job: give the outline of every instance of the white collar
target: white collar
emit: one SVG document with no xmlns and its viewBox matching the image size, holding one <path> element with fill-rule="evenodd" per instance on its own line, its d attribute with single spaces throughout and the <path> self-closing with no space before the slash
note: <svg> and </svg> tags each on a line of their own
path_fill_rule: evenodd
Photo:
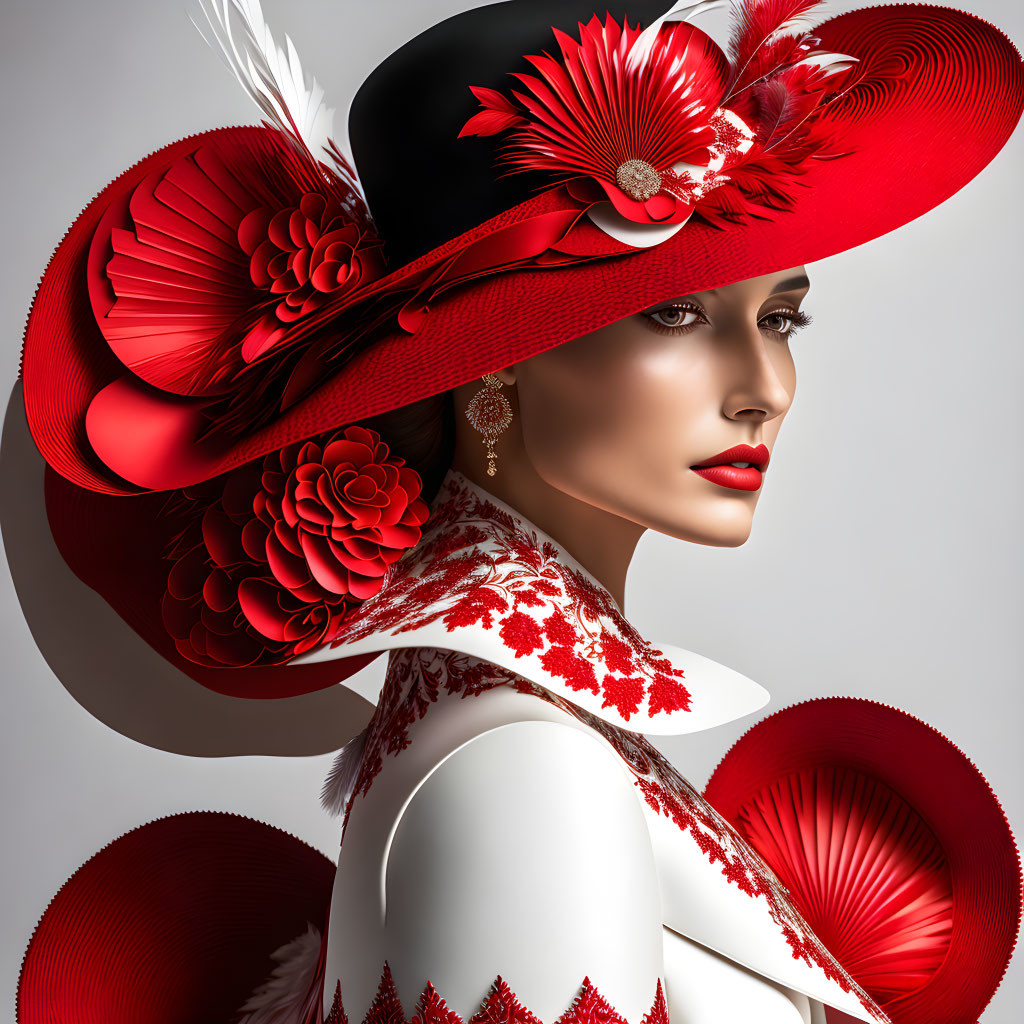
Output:
<svg viewBox="0 0 1024 1024">
<path fill-rule="evenodd" d="M 756 712 L 770 700 L 766 690 L 740 674 L 698 654 L 645 640 L 625 618 L 607 590 L 560 546 L 521 515 L 453 470 L 442 483 L 420 543 L 395 565 L 385 587 L 346 618 L 341 636 L 292 662 L 298 664 L 408 647 L 431 647 L 458 651 L 489 661 L 542 686 L 617 727 L 653 735 L 685 734 L 710 728 Z"/>
</svg>

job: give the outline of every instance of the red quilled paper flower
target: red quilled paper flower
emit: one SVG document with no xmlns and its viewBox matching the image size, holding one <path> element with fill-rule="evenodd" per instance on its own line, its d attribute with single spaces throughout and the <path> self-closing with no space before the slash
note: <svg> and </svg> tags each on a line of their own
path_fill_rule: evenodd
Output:
<svg viewBox="0 0 1024 1024">
<path fill-rule="evenodd" d="M 187 492 L 196 507 L 196 520 L 176 544 L 161 613 L 181 653 L 195 663 L 218 666 L 281 663 L 329 639 L 352 608 L 381 590 L 390 566 L 419 541 L 428 512 L 419 475 L 394 456 L 375 431 L 353 425 L 322 443 L 314 441 L 292 445 L 267 457 L 260 465 L 243 467 L 220 482 L 219 493 Z"/>
<path fill-rule="evenodd" d="M 247 214 L 237 228 L 240 246 L 250 257 L 250 275 L 254 285 L 282 298 L 248 334 L 241 355 L 248 364 L 260 357 L 284 335 L 286 327 L 323 305 L 328 297 L 337 298 L 378 277 L 384 268 L 380 247 L 367 243 L 367 236 L 335 199 L 308 192 L 300 200 L 298 206 L 279 209 L 262 207 Z"/>
</svg>

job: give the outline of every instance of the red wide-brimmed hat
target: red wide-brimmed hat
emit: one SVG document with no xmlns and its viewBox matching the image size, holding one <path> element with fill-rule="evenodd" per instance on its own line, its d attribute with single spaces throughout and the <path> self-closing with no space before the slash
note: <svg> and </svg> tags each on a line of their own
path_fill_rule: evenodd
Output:
<svg viewBox="0 0 1024 1024">
<path fill-rule="evenodd" d="M 814 26 L 815 0 L 739 0 L 727 53 L 690 20 L 718 1 L 630 0 L 616 17 L 587 0 L 505 0 L 445 20 L 399 49 L 374 71 L 355 97 L 348 122 L 355 166 L 332 140 L 319 86 L 307 84 L 292 45 L 278 50 L 253 2 L 203 5 L 228 63 L 267 117 L 262 127 L 221 129 L 175 142 L 127 170 L 88 205 L 61 243 L 39 287 L 26 332 L 22 377 L 29 429 L 53 472 L 47 498 L 55 538 L 72 568 L 157 648 L 210 668 L 274 664 L 337 631 L 346 609 L 381 585 L 392 562 L 416 541 L 425 513 L 419 483 L 388 440 L 352 424 L 445 391 L 666 300 L 830 256 L 897 228 L 951 196 L 984 168 L 1011 135 L 1024 105 L 1024 68 L 1016 48 L 994 27 L 961 11 L 916 4 L 861 9 Z M 336 682 L 339 672 L 317 665 L 254 689 L 269 696 Z M 203 604 L 203 635 L 186 639 L 188 602 Z M 343 499 L 317 487 L 345 480 Z M 162 616 L 153 600 L 170 591 Z M 247 691 L 241 676 L 227 690 Z"/>
<path fill-rule="evenodd" d="M 973 1024 L 990 1000 L 1006 971 L 1019 929 L 1022 893 L 1019 855 L 1003 811 L 982 775 L 957 747 L 932 728 L 898 709 L 859 699 L 827 697 L 777 712 L 748 731 L 726 755 L 709 782 L 704 794 L 763 857 L 789 891 L 816 934 L 896 1024 Z"/>
</svg>

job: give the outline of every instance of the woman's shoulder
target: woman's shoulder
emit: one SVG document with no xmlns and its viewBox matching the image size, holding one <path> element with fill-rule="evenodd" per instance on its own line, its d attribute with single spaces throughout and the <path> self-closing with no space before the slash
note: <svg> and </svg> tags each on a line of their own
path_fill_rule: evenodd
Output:
<svg viewBox="0 0 1024 1024">
<path fill-rule="evenodd" d="M 649 1009 L 661 967 L 661 902 L 654 854 L 641 806 L 615 755 L 601 737 L 566 720 L 520 719 L 493 726 L 457 747 L 422 780 L 396 821 L 383 872 L 389 959 L 400 989 L 405 981 L 409 991 L 425 976 L 467 1008 L 478 1001 L 480 987 L 500 964 L 502 976 L 515 980 L 517 994 L 543 1019 L 551 1019 L 571 1001 L 583 979 L 591 976 L 627 1019 L 638 1019 Z M 537 961 L 531 936 L 542 936 L 557 970 Z"/>
<path fill-rule="evenodd" d="M 378 708 L 361 741 L 358 772 L 352 784 L 352 797 L 368 796 L 384 775 L 409 790 L 419 785 L 434 769 L 458 750 L 503 727 L 531 723 L 559 724 L 567 731 L 589 734 L 592 742 L 606 737 L 585 718 L 572 713 L 572 705 L 504 668 L 468 655 L 437 649 L 419 648 L 394 652 Z M 552 738 L 566 733 L 551 729 L 543 734 Z"/>
</svg>

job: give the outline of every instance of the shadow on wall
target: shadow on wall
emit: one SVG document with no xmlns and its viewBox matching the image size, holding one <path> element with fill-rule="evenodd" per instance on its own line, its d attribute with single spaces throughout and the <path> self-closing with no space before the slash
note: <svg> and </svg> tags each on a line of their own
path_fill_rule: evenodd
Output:
<svg viewBox="0 0 1024 1024">
<path fill-rule="evenodd" d="M 0 448 L 0 473 L 5 484 L 0 495 L 0 524 L 19 602 L 39 650 L 68 693 L 90 714 L 120 734 L 151 747 L 175 753 L 209 757 L 256 754 L 290 756 L 318 755 L 340 748 L 367 723 L 374 704 L 348 687 L 361 678 L 297 697 L 261 701 L 228 696 L 204 688 L 166 661 L 129 628 L 101 597 L 79 580 L 65 564 L 49 532 L 44 499 L 44 464 L 28 432 L 20 381 L 14 388 L 5 417 Z M 374 671 L 372 666 L 359 675 L 366 681 Z"/>
</svg>

